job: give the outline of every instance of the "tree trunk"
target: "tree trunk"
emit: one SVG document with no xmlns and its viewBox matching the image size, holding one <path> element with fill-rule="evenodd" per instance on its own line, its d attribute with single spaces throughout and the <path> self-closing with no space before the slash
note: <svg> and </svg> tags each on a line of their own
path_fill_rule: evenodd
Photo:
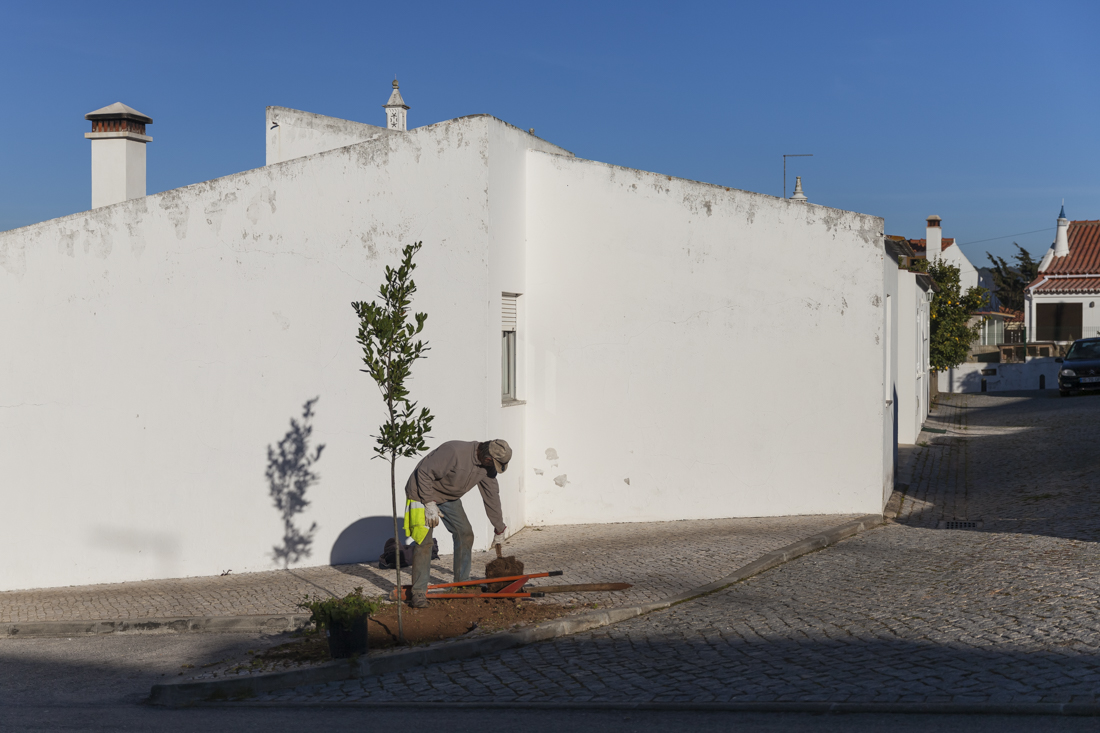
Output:
<svg viewBox="0 0 1100 733">
<path fill-rule="evenodd" d="M 395 474 L 395 464 L 396 454 L 391 452 L 391 495 L 393 507 L 394 545 L 395 553 L 396 584 L 398 601 L 397 608 L 398 630 L 398 640 L 400 644 L 405 644 L 405 639 L 403 633 L 402 606 L 404 605 L 404 595 L 402 591 L 401 574 L 401 560 L 403 556 L 403 546 L 398 528 L 398 521 Z"/>
</svg>

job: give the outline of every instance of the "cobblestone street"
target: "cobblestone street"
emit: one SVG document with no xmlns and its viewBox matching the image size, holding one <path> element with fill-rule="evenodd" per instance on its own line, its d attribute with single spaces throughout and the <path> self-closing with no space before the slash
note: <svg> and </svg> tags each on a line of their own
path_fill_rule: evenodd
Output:
<svg viewBox="0 0 1100 733">
<path fill-rule="evenodd" d="M 637 701 L 1100 702 L 1100 616 L 1095 605 L 1100 583 L 1100 518 L 1098 514 L 1100 397 L 1061 398 L 1049 392 L 947 396 L 898 475 L 905 492 L 897 520 L 704 598 L 612 626 L 487 657 L 346 682 L 270 694 L 263 699 L 283 702 L 456 701 Z M 973 528 L 947 529 L 944 522 L 974 522 Z"/>
</svg>

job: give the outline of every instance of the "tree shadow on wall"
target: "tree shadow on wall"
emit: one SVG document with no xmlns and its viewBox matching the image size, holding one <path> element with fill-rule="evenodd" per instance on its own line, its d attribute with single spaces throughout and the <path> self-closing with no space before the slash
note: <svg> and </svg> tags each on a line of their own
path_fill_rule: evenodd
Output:
<svg viewBox="0 0 1100 733">
<path fill-rule="evenodd" d="M 273 547 L 272 556 L 276 562 L 281 562 L 284 568 L 311 555 L 313 541 L 317 526 L 315 522 L 304 532 L 295 525 L 294 518 L 309 506 L 306 496 L 307 490 L 319 481 L 319 476 L 312 468 L 320 458 L 325 445 L 319 445 L 312 452 L 309 444 L 312 432 L 313 407 L 320 397 L 316 397 L 304 403 L 301 420 L 290 419 L 290 429 L 276 446 L 269 445 L 267 449 L 268 462 L 265 474 L 268 481 L 270 495 L 281 516 L 284 526 L 282 544 Z"/>
</svg>

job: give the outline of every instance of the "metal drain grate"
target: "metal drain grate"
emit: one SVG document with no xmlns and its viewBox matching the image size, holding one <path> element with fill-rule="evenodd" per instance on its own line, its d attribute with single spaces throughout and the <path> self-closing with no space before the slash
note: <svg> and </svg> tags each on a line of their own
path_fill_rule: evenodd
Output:
<svg viewBox="0 0 1100 733">
<path fill-rule="evenodd" d="M 956 530 L 979 529 L 984 526 L 984 522 L 980 520 L 940 520 L 938 528 L 943 529 Z"/>
</svg>

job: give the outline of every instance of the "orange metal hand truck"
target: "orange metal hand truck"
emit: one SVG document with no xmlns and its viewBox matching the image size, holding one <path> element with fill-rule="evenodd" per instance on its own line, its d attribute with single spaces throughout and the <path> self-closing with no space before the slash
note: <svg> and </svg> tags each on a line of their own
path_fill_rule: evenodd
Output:
<svg viewBox="0 0 1100 733">
<path fill-rule="evenodd" d="M 534 598 L 544 596 L 541 592 L 525 592 L 521 590 L 527 581 L 535 578 L 559 576 L 563 574 L 563 570 L 504 577 L 498 577 L 443 584 L 434 584 L 428 585 L 428 590 L 451 588 L 460 588 L 472 586 L 484 586 L 490 584 L 503 582 L 508 584 L 501 591 L 492 593 L 487 592 L 467 593 L 427 593 L 427 599 L 495 598 Z M 411 585 L 402 585 L 403 595 L 407 601 L 411 592 Z M 398 600 L 398 595 L 396 587 L 390 594 L 390 600 Z"/>
</svg>

